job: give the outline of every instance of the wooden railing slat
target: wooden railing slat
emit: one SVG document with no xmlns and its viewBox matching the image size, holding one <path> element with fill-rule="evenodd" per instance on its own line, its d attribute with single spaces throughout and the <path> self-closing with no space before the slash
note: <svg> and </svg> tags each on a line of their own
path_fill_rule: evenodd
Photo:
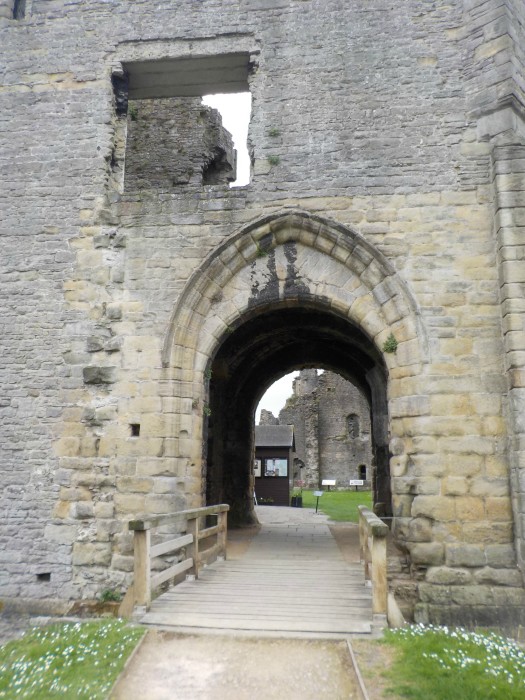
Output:
<svg viewBox="0 0 525 700">
<path fill-rule="evenodd" d="M 150 552 L 150 556 L 152 559 L 168 552 L 174 551 L 193 542 L 193 536 L 189 534 L 156 545 L 151 547 Z"/>
<path fill-rule="evenodd" d="M 199 552 L 201 561 L 203 560 L 207 561 L 209 558 L 213 558 L 213 556 L 217 557 L 220 553 L 221 548 L 218 543 L 213 546 Z"/>
<path fill-rule="evenodd" d="M 210 527 L 200 531 L 199 534 L 199 541 L 208 537 L 218 534 L 219 530 L 219 526 L 217 524 L 216 526 Z"/>
<path fill-rule="evenodd" d="M 226 503 L 220 505 L 184 510 L 170 515 L 137 519 L 129 522 L 127 527 L 134 532 L 134 604 L 148 608 L 151 602 L 151 591 L 166 581 L 188 570 L 198 579 L 201 556 L 199 552 L 199 540 L 217 535 L 217 543 L 202 552 L 202 558 L 206 561 L 220 555 L 226 556 L 227 517 L 229 507 Z M 151 532 L 154 528 L 175 523 L 185 518 L 187 533 L 174 539 L 151 546 Z M 186 546 L 188 558 L 154 575 L 151 574 L 151 560 Z M 200 531 L 200 519 L 209 515 L 217 515 L 217 525 Z"/>
<path fill-rule="evenodd" d="M 193 566 L 193 559 L 190 558 L 170 567 L 151 577 L 151 587 L 154 589 L 169 579 L 173 578 L 177 575 L 189 569 Z"/>
</svg>

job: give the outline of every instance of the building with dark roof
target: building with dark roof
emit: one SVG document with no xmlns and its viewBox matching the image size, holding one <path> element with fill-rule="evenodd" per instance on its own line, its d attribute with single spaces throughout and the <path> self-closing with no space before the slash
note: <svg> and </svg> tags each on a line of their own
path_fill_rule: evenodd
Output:
<svg viewBox="0 0 525 700">
<path fill-rule="evenodd" d="M 261 425 L 255 427 L 255 446 L 254 479 L 255 496 L 259 505 L 289 505 L 290 499 L 290 490 L 293 486 L 293 462 L 295 446 L 294 435 L 294 429 L 292 425 Z"/>
</svg>

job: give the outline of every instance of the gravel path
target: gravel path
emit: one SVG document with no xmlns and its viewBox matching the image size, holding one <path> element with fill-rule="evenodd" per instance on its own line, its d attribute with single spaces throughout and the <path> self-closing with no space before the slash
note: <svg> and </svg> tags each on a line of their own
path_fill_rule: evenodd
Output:
<svg viewBox="0 0 525 700">
<path fill-rule="evenodd" d="M 259 639 L 216 636 L 188 636 L 152 631 L 148 635 L 137 655 L 111 695 L 111 700 L 226 700 L 267 700 L 271 698 L 291 700 L 361 700 L 359 686 L 349 658 L 346 642 L 288 639 Z"/>
</svg>

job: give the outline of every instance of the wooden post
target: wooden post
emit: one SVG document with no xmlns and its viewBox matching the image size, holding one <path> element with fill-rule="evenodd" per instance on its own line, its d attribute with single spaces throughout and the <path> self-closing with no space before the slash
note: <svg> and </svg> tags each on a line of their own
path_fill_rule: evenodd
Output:
<svg viewBox="0 0 525 700">
<path fill-rule="evenodd" d="M 219 530 L 218 535 L 219 555 L 226 559 L 227 555 L 227 510 L 218 514 L 218 524 Z"/>
<path fill-rule="evenodd" d="M 387 576 L 386 538 L 386 536 L 372 536 L 372 574 L 373 614 L 387 614 L 387 599 L 388 595 Z"/>
<path fill-rule="evenodd" d="M 150 533 L 149 526 L 145 522 L 143 530 L 134 530 L 134 592 L 135 604 L 148 608 L 151 602 L 151 577 L 150 546 Z"/>
<path fill-rule="evenodd" d="M 359 505 L 359 532 L 360 554 L 360 561 L 363 562 L 365 561 L 365 554 L 367 534 L 367 524 L 363 513 Z"/>
<path fill-rule="evenodd" d="M 193 565 L 189 571 L 189 575 L 193 575 L 197 579 L 199 575 L 199 569 L 200 565 L 199 556 L 199 522 L 200 518 L 198 516 L 188 519 L 187 529 L 187 533 L 193 535 L 193 541 L 191 545 L 189 545 L 187 552 L 189 557 L 193 558 Z"/>
</svg>

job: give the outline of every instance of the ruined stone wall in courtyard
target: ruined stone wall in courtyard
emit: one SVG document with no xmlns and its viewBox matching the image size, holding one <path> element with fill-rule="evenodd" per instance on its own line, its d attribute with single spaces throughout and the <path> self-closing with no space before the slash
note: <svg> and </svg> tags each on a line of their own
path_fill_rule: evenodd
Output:
<svg viewBox="0 0 525 700">
<path fill-rule="evenodd" d="M 163 513 L 202 503 L 206 413 L 206 366 L 213 352 L 198 356 L 197 337 L 163 355 L 174 309 L 207 256 L 221 250 L 224 274 L 211 282 L 210 306 L 231 303 L 231 319 L 263 278 L 278 279 L 277 292 L 284 296 L 286 264 L 271 271 L 269 254 L 246 260 L 246 286 L 239 291 L 223 282 L 241 254 L 222 245 L 249 224 L 290 209 L 340 225 L 388 261 L 389 277 L 373 281 L 371 255 L 362 254 L 360 280 L 338 278 L 330 258 L 337 245 L 327 246 L 323 281 L 307 289 L 305 307 L 315 299 L 364 328 L 380 354 L 397 301 L 388 294 L 401 279 L 419 328 L 417 338 L 400 335 L 397 353 L 387 356 L 389 440 L 396 535 L 409 556 L 418 591 L 418 620 L 488 623 L 518 618 L 525 602 L 518 561 L 524 561 L 525 506 L 523 264 L 521 245 L 524 224 L 523 3 L 492 0 L 390 3 L 385 0 L 218 0 L 159 2 L 31 0 L 23 18 L 12 19 L 12 0 L 0 0 L 1 85 L 0 90 L 1 344 L 1 595 L 5 598 L 75 598 L 97 596 L 104 588 L 125 588 L 131 580 L 132 552 L 126 521 L 140 513 Z M 229 189 L 227 182 L 126 180 L 126 150 L 130 158 L 135 123 L 130 112 L 117 114 L 112 78 L 141 62 L 246 55 L 246 79 L 253 96 L 250 141 L 253 181 L 246 187 Z M 363 289 L 370 284 L 385 323 L 376 328 Z M 205 332 L 219 335 L 211 312 Z M 302 237 L 309 244 L 321 236 L 310 231 Z M 180 327 L 192 327 L 192 308 Z M 293 283 L 297 289 L 301 271 L 293 269 Z M 249 275 L 266 264 L 259 279 Z"/>
<path fill-rule="evenodd" d="M 318 375 L 316 370 L 302 370 L 298 378 L 294 380 L 293 393 L 279 414 L 279 424 L 294 425 L 297 458 L 304 464 L 303 479 L 309 488 L 319 488 L 323 479 L 336 479 L 338 488 L 348 487 L 350 479 L 361 479 L 360 465 L 366 466 L 366 477 L 369 481 L 372 476 L 372 460 L 370 410 L 367 400 L 357 388 L 339 375 L 328 371 Z"/>
<path fill-rule="evenodd" d="M 203 105 L 200 98 L 179 98 L 175 99 L 143 100 L 130 102 L 128 110 L 130 116 L 125 157 L 125 188 L 134 191 L 145 189 L 171 190 L 180 185 L 194 184 L 199 185 L 227 183 L 235 179 L 235 167 L 236 159 L 231 136 L 222 126 L 221 118 L 217 111 Z"/>
</svg>

